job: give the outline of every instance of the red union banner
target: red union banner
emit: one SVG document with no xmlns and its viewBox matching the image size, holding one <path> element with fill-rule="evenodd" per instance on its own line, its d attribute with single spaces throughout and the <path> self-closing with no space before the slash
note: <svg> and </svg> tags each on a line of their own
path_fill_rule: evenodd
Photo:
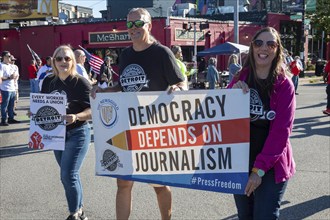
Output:
<svg viewBox="0 0 330 220">
<path fill-rule="evenodd" d="M 96 98 L 91 100 L 96 156 L 96 174 L 137 181 L 188 188 L 237 194 L 243 194 L 248 175 L 249 149 L 249 126 L 250 122 L 249 107 L 249 94 L 243 94 L 241 90 L 233 89 L 231 90 L 206 90 L 182 91 L 169 95 L 165 92 L 115 93 L 99 93 Z"/>
<path fill-rule="evenodd" d="M 26 19 L 30 19 L 50 17 L 57 17 L 58 15 L 58 0 L 1 0 L 0 5 L 0 20 L 11 20 Z"/>
</svg>

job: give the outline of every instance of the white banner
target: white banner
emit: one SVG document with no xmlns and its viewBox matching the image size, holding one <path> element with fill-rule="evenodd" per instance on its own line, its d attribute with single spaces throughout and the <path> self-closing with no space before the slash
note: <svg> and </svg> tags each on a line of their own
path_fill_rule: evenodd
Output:
<svg viewBox="0 0 330 220">
<path fill-rule="evenodd" d="M 96 174 L 110 176 L 125 179 L 180 187 L 239 194 L 243 194 L 248 175 L 249 157 L 249 127 L 250 123 L 249 94 L 243 94 L 241 90 L 232 89 L 230 90 L 197 90 L 175 92 L 169 95 L 165 92 L 113 93 L 98 93 L 95 100 L 91 99 L 96 157 Z"/>
<path fill-rule="evenodd" d="M 30 111 L 32 114 L 30 118 L 29 144 L 29 148 L 39 149 L 43 149 L 64 150 L 65 146 L 66 123 L 63 116 L 66 115 L 66 107 L 67 99 L 65 95 L 44 94 L 36 93 L 30 93 Z"/>
</svg>

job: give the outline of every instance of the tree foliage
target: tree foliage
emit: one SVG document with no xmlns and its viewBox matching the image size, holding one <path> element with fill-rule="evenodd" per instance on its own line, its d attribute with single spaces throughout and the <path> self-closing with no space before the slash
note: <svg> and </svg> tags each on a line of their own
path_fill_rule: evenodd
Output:
<svg viewBox="0 0 330 220">
<path fill-rule="evenodd" d="M 324 31 L 327 41 L 330 41 L 329 37 L 328 36 L 330 33 L 330 1 L 328 0 L 316 0 L 316 10 L 314 13 L 310 13 L 306 14 L 306 17 L 311 19 L 311 22 L 312 26 L 316 31 L 315 36 L 316 34 L 316 38 L 321 38 L 322 36 L 322 31 Z"/>
</svg>

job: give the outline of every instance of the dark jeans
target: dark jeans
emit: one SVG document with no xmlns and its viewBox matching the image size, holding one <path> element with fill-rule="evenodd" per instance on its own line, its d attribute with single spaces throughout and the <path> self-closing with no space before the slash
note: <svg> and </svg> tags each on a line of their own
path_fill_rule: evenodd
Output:
<svg viewBox="0 0 330 220">
<path fill-rule="evenodd" d="M 1 115 L 2 121 L 6 121 L 7 117 L 7 113 L 8 111 L 8 115 L 9 119 L 13 119 L 14 117 L 14 107 L 16 92 L 14 91 L 3 91 L 1 90 L 2 99 L 1 108 Z"/>
<path fill-rule="evenodd" d="M 238 212 L 238 216 L 240 220 L 271 220 L 279 218 L 279 213 L 281 201 L 285 191 L 288 181 L 277 184 L 275 183 L 274 172 L 275 171 L 271 170 L 266 173 L 264 177 L 262 177 L 262 182 L 260 186 L 255 190 L 254 194 L 251 194 L 249 198 L 245 195 L 234 195 L 236 205 Z"/>
<path fill-rule="evenodd" d="M 63 151 L 54 150 L 55 157 L 60 167 L 61 180 L 64 187 L 69 209 L 71 213 L 78 211 L 83 205 L 83 190 L 81 181 L 80 176 L 80 169 L 82 165 L 84 159 L 87 153 L 90 143 L 91 136 L 90 131 L 90 127 L 88 123 L 86 124 L 68 131 L 66 133 L 65 150 Z"/>
<path fill-rule="evenodd" d="M 293 75 L 292 77 L 293 85 L 294 83 L 295 93 L 297 91 L 299 80 L 299 76 L 297 75 L 298 76 Z"/>
<path fill-rule="evenodd" d="M 327 98 L 327 109 L 330 109 L 330 84 L 328 84 L 326 88 Z"/>
</svg>

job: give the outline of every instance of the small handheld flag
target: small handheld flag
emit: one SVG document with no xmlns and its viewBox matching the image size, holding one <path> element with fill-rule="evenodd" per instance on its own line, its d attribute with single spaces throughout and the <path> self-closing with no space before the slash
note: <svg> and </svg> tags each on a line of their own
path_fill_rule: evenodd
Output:
<svg viewBox="0 0 330 220">
<path fill-rule="evenodd" d="M 97 74 L 100 74 L 100 70 L 101 66 L 102 65 L 104 61 L 99 57 L 95 55 L 91 54 L 85 49 L 79 45 L 79 46 L 85 53 L 87 59 L 92 71 L 93 71 Z"/>
</svg>

